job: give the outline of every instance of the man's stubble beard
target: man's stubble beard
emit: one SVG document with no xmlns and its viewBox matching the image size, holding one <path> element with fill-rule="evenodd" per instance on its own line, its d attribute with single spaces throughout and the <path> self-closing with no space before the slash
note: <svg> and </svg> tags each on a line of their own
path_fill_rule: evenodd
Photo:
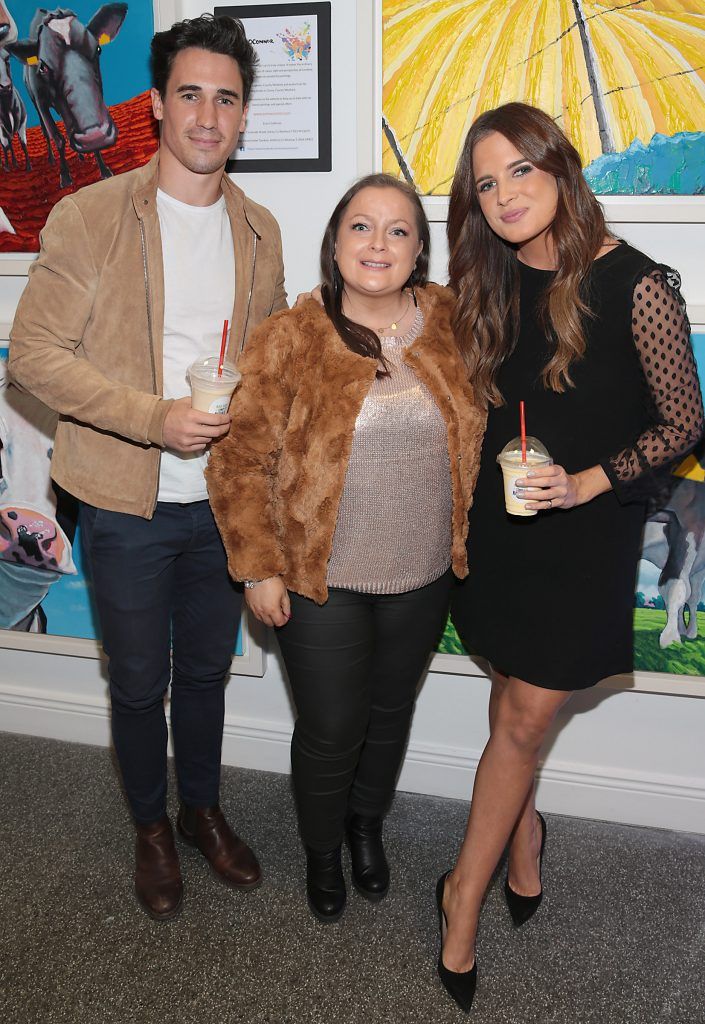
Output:
<svg viewBox="0 0 705 1024">
<path fill-rule="evenodd" d="M 220 146 L 217 152 L 205 152 L 197 150 L 187 138 L 181 153 L 181 160 L 185 167 L 193 173 L 206 175 L 211 174 L 224 167 L 232 147 L 223 156 L 223 150 Z M 226 141 L 221 138 L 221 142 Z"/>
<path fill-rule="evenodd" d="M 206 175 L 212 174 L 218 170 L 224 168 L 225 162 L 220 154 L 218 157 L 202 154 L 200 157 L 186 158 L 182 161 L 187 169 L 192 173 Z"/>
</svg>

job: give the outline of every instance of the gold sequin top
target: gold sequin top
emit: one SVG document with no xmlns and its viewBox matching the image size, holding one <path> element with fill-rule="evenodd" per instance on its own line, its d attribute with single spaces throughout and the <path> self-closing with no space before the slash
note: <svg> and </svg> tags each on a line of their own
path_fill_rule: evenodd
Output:
<svg viewBox="0 0 705 1024">
<path fill-rule="evenodd" d="M 339 508 L 327 576 L 328 586 L 375 594 L 402 593 L 425 586 L 440 577 L 451 565 L 451 531 L 452 495 L 446 424 L 429 391 L 402 359 L 407 348 L 423 332 L 423 313 L 418 308 L 412 326 L 404 336 L 381 338 L 382 349 L 391 374 L 374 380 L 357 418 L 350 459 Z"/>
</svg>

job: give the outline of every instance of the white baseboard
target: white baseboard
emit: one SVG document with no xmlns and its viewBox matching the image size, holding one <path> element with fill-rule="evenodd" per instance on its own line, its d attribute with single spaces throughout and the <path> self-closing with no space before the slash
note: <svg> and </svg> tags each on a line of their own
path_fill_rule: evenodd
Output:
<svg viewBox="0 0 705 1024">
<path fill-rule="evenodd" d="M 540 807 L 548 812 L 592 819 L 705 834 L 705 780 L 613 769 L 593 764 L 571 764 L 550 759 L 539 770 L 537 796 Z M 410 744 L 398 784 L 400 790 L 469 800 L 480 752 Z"/>
<path fill-rule="evenodd" d="M 53 690 L 0 685 L 0 727 L 3 731 L 44 737 L 67 741 L 106 746 L 110 745 L 110 735 L 107 698 L 97 696 L 88 698 Z"/>
<path fill-rule="evenodd" d="M 581 817 L 705 834 L 705 780 L 613 769 L 593 764 L 578 764 L 550 761 L 540 769 L 538 792 L 541 808 L 549 812 Z M 0 730 L 105 746 L 110 742 L 107 698 L 98 696 L 87 698 L 67 693 L 2 685 L 0 689 Z M 480 752 L 411 742 L 399 781 L 399 790 L 468 800 Z M 289 773 L 290 725 L 280 722 L 270 722 L 228 715 L 224 725 L 223 764 L 284 773 Z"/>
</svg>

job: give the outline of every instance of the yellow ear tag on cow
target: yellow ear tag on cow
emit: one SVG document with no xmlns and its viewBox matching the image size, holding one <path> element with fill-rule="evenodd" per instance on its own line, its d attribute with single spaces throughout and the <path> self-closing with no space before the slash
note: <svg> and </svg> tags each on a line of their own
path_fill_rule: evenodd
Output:
<svg viewBox="0 0 705 1024">
<path fill-rule="evenodd" d="M 30 56 L 32 57 L 28 57 L 26 61 L 27 65 L 31 65 L 31 66 L 39 64 L 38 63 L 38 57 L 36 56 Z"/>
<path fill-rule="evenodd" d="M 98 41 L 101 46 L 104 46 L 108 44 L 112 41 L 112 37 L 105 33 L 104 33 L 99 37 Z"/>
</svg>

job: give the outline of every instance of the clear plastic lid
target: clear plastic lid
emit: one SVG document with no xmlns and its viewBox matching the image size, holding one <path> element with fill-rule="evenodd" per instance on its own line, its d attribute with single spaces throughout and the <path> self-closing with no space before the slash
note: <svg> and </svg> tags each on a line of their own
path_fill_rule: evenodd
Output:
<svg viewBox="0 0 705 1024">
<path fill-rule="evenodd" d="M 197 360 L 188 369 L 191 380 L 207 381 L 217 383 L 224 381 L 231 383 L 238 383 L 241 378 L 241 373 L 236 367 L 228 362 L 222 363 L 222 370 L 219 374 L 219 360 L 217 356 Z"/>
<path fill-rule="evenodd" d="M 497 462 L 522 462 L 522 444 L 521 437 L 514 437 L 502 450 L 497 457 Z M 545 446 L 536 438 L 532 436 L 526 436 L 526 451 L 527 461 L 531 461 L 532 456 L 539 458 L 544 462 L 552 462 L 551 458 Z"/>
</svg>

